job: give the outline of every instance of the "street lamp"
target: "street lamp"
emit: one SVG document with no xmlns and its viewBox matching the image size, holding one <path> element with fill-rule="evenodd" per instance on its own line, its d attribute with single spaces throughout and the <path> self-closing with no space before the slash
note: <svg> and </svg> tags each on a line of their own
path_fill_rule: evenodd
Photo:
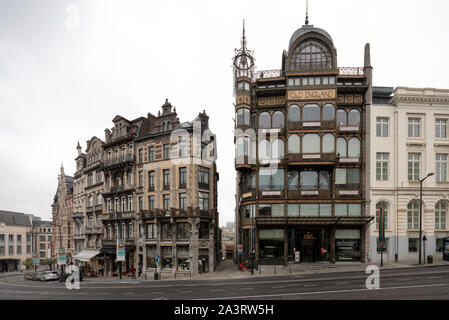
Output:
<svg viewBox="0 0 449 320">
<path fill-rule="evenodd" d="M 420 184 L 420 207 L 419 226 L 419 264 L 423 263 L 422 262 L 422 189 L 423 181 L 424 181 L 428 178 L 434 175 L 434 173 L 428 173 L 427 176 L 419 180 Z"/>
</svg>

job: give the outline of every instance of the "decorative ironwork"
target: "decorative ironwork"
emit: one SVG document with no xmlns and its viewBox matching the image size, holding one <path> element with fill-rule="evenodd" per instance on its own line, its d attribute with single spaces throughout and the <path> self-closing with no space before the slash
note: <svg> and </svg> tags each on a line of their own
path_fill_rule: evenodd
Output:
<svg viewBox="0 0 449 320">
<path fill-rule="evenodd" d="M 361 76 L 364 75 L 364 68 L 362 67 L 340 67 L 339 69 L 338 67 L 339 75 L 357 76 Z"/>
<path fill-rule="evenodd" d="M 281 77 L 282 76 L 282 72 L 281 69 L 275 69 L 271 70 L 265 70 L 257 71 L 256 74 L 256 79 L 271 78 Z"/>
<path fill-rule="evenodd" d="M 234 96 L 237 92 L 237 78 L 242 77 L 247 77 L 254 80 L 255 60 L 253 57 L 253 52 L 247 49 L 246 45 L 247 43 L 246 39 L 244 21 L 243 24 L 243 30 L 241 44 L 241 48 L 235 50 L 233 61 L 234 77 Z"/>
<path fill-rule="evenodd" d="M 123 156 L 106 160 L 101 163 L 101 165 L 103 169 L 108 167 L 116 165 L 123 164 L 130 162 L 130 163 L 135 161 L 135 156 L 132 154 L 128 154 Z"/>
</svg>

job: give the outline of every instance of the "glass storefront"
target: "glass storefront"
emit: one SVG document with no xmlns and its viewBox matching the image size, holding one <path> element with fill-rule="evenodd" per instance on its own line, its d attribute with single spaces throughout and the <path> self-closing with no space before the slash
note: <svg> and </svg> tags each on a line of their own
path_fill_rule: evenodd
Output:
<svg viewBox="0 0 449 320">
<path fill-rule="evenodd" d="M 360 229 L 337 229 L 335 235 L 336 261 L 361 261 L 360 246 Z"/>
<path fill-rule="evenodd" d="M 190 265 L 189 250 L 189 246 L 182 246 L 178 245 L 176 249 L 177 249 L 177 257 L 178 267 L 178 271 L 186 271 L 190 270 Z"/>
<path fill-rule="evenodd" d="M 299 252 L 300 262 L 307 262 L 330 261 L 330 231 L 327 229 L 295 229 L 289 229 L 288 240 L 288 257 L 289 261 L 295 261 L 295 256 L 296 252 Z"/>
<path fill-rule="evenodd" d="M 284 229 L 259 229 L 259 259 L 264 260 L 282 260 L 284 255 Z"/>
</svg>

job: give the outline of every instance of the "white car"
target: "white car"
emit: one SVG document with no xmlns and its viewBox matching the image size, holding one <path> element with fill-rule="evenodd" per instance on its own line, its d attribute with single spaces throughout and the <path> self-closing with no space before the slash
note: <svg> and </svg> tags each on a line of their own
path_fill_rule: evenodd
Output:
<svg viewBox="0 0 449 320">
<path fill-rule="evenodd" d="M 55 271 L 45 271 L 40 278 L 41 281 L 43 281 L 58 280 L 59 278 L 59 273 Z"/>
</svg>

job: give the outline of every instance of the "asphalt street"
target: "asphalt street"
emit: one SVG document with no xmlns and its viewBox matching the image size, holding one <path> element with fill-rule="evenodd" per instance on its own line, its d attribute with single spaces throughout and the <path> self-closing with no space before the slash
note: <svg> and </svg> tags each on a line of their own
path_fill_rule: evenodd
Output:
<svg viewBox="0 0 449 320">
<path fill-rule="evenodd" d="M 41 282 L 25 280 L 22 275 L 0 280 L 0 299 L 5 300 L 23 299 L 28 300 L 41 299 L 50 300 L 54 299 L 85 300 L 109 300 L 114 299 L 137 300 L 262 300 L 299 300 L 308 299 L 319 300 L 334 299 L 339 300 L 384 299 L 390 300 L 401 299 L 449 300 L 449 266 L 430 267 L 384 270 L 380 270 L 380 288 L 376 290 L 366 290 L 366 284 L 367 274 L 363 272 L 325 273 L 300 276 L 258 277 L 243 279 L 221 280 L 211 280 L 131 281 L 82 281 L 79 290 L 68 290 L 63 282 Z"/>
</svg>

